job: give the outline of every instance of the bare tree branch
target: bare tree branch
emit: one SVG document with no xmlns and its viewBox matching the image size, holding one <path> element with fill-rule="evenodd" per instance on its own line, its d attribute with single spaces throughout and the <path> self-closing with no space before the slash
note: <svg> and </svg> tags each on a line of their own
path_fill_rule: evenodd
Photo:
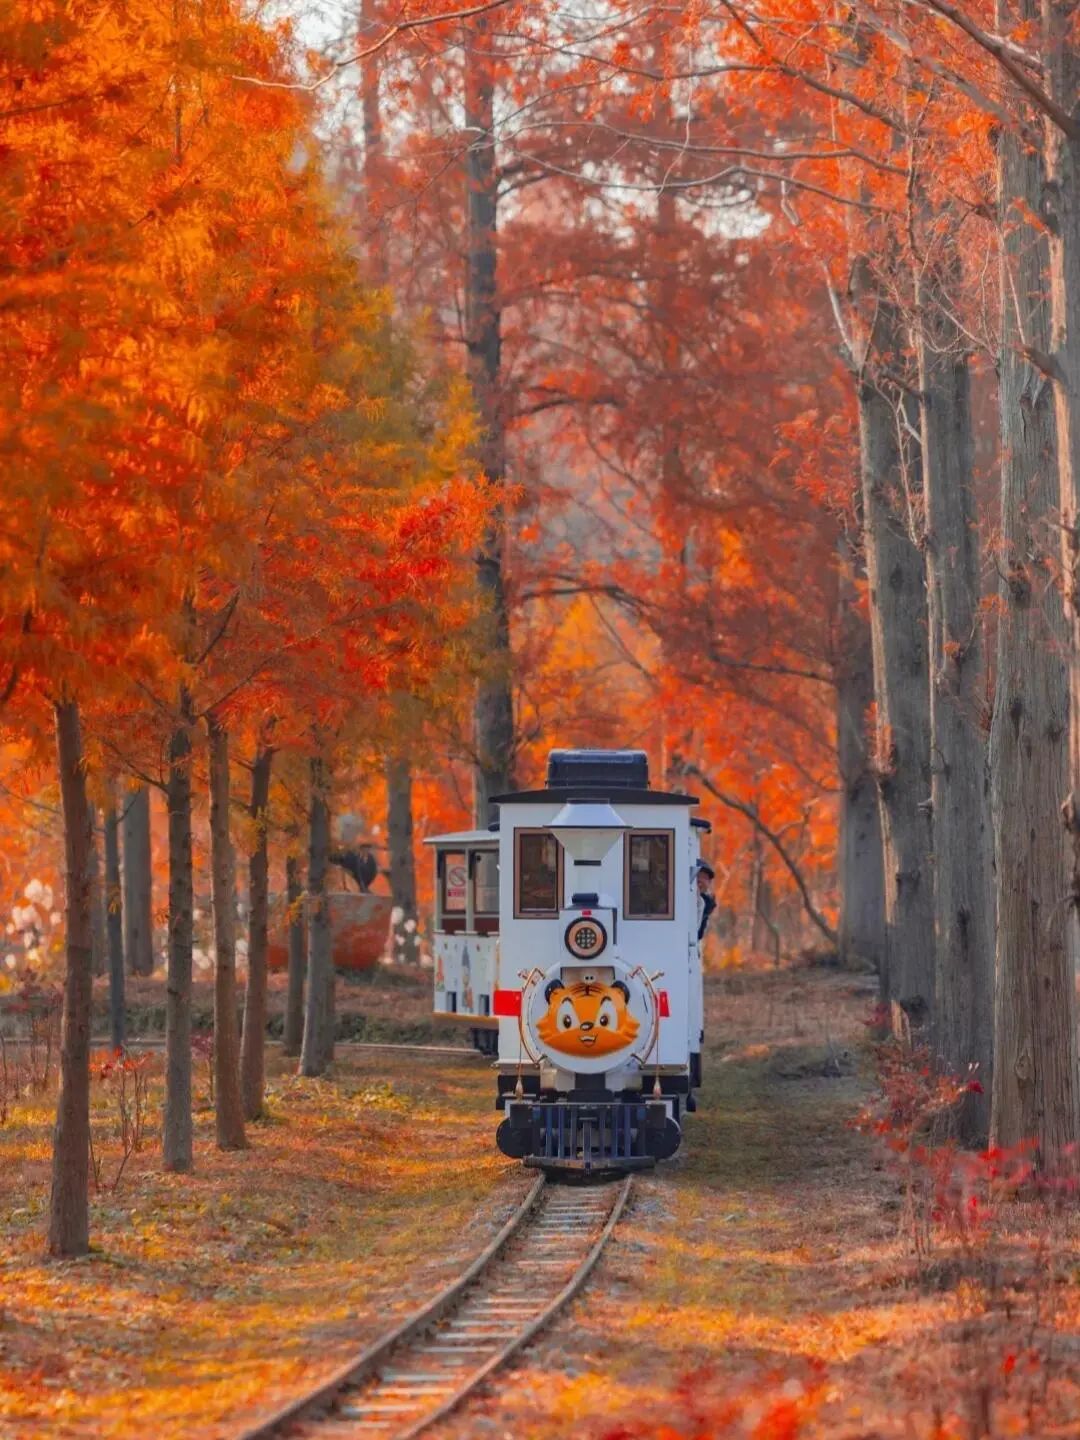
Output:
<svg viewBox="0 0 1080 1440">
<path fill-rule="evenodd" d="M 507 6 L 513 0 L 486 0 L 486 2 L 463 9 L 399 21 L 393 25 L 373 44 L 341 60 L 335 61 L 326 74 L 311 82 L 294 82 L 272 81 L 253 76 L 241 75 L 232 76 L 235 80 L 263 88 L 299 90 L 310 93 L 316 91 L 345 70 L 377 53 L 403 33 L 439 24 L 469 19 Z"/>
<path fill-rule="evenodd" d="M 690 762 L 680 761 L 675 764 L 681 774 L 698 780 L 711 795 L 727 807 L 744 816 L 775 850 L 797 886 L 806 912 L 812 922 L 828 940 L 831 945 L 838 946 L 839 936 L 815 905 L 806 882 L 779 834 L 764 823 L 755 807 L 720 789 L 695 765 Z"/>
</svg>

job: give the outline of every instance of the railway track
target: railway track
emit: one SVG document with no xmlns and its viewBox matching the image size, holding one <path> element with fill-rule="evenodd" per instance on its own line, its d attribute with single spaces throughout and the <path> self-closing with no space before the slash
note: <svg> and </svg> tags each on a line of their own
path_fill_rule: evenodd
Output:
<svg viewBox="0 0 1080 1440">
<path fill-rule="evenodd" d="M 390 1334 L 359 1354 L 326 1382 L 243 1433 L 242 1440 L 411 1440 L 448 1415 L 551 1321 L 580 1290 L 612 1234 L 629 1198 L 631 1179 L 589 1188 L 552 1185 L 539 1178 L 497 1237 L 454 1283 Z"/>
</svg>

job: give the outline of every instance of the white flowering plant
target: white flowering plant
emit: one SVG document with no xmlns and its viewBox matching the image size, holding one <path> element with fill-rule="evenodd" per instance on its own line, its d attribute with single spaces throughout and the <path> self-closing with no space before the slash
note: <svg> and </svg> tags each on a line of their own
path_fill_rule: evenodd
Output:
<svg viewBox="0 0 1080 1440">
<path fill-rule="evenodd" d="M 62 953 L 63 929 L 63 916 L 57 905 L 52 886 L 37 878 L 33 878 L 25 885 L 21 898 L 12 905 L 4 929 L 4 943 L 0 953 L 0 988 L 10 988 L 27 977 L 47 973 L 59 960 Z"/>
</svg>

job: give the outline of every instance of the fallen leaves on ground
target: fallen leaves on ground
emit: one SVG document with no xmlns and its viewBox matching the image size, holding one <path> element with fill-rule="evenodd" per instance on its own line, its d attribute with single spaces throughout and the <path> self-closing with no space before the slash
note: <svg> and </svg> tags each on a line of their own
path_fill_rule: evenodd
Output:
<svg viewBox="0 0 1080 1440">
<path fill-rule="evenodd" d="M 342 1048 L 330 1079 L 300 1079 L 276 1049 L 271 1054 L 267 1121 L 250 1128 L 251 1150 L 224 1154 L 213 1144 L 213 1115 L 204 1095 L 197 1095 L 195 1172 L 187 1177 L 162 1173 L 159 1153 L 160 1065 L 151 1083 L 152 1115 L 143 1150 L 130 1158 L 116 1193 L 99 1193 L 92 1210 L 93 1255 L 81 1262 L 49 1263 L 42 1256 L 52 1107 L 48 1096 L 23 1099 L 0 1137 L 0 1434 L 13 1437 L 204 1437 L 228 1435 L 298 1391 L 421 1303 L 487 1243 L 529 1181 L 494 1151 L 491 1070 L 478 1058 Z M 114 1172 L 117 1153 L 108 1093 L 95 1086 L 95 1148 L 105 1151 L 105 1174 Z"/>
</svg>

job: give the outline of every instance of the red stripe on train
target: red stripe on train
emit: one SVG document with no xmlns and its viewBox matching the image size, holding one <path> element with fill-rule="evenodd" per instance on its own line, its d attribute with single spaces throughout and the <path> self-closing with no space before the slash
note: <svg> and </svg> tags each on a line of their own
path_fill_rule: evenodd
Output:
<svg viewBox="0 0 1080 1440">
<path fill-rule="evenodd" d="M 521 1015 L 522 992 L 518 990 L 496 989 L 493 995 L 492 1013 L 496 1016 L 512 1018 Z"/>
</svg>

